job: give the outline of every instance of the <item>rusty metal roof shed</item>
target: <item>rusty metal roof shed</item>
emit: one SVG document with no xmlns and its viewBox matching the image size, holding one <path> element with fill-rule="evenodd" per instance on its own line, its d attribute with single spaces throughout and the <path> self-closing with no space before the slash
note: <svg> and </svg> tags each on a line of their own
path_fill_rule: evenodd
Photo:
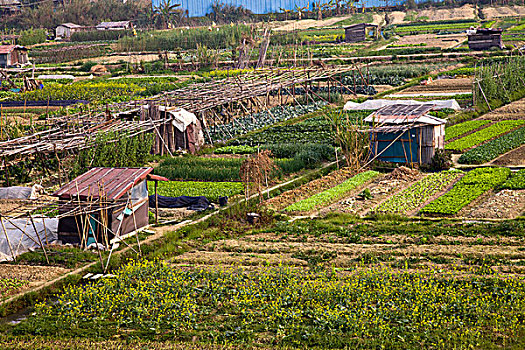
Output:
<svg viewBox="0 0 525 350">
<path fill-rule="evenodd" d="M 90 197 L 96 198 L 100 196 L 101 190 L 107 199 L 112 200 L 117 200 L 123 196 L 136 185 L 147 178 L 149 174 L 153 171 L 153 168 L 146 167 L 142 168 L 102 168 L 99 167 L 91 169 L 87 172 L 73 180 L 53 194 L 62 199 L 66 199 L 75 198 L 86 199 Z"/>
<path fill-rule="evenodd" d="M 8 54 L 14 50 L 17 49 L 23 50 L 27 50 L 28 49 L 23 46 L 17 45 L 0 45 L 0 54 Z"/>
</svg>

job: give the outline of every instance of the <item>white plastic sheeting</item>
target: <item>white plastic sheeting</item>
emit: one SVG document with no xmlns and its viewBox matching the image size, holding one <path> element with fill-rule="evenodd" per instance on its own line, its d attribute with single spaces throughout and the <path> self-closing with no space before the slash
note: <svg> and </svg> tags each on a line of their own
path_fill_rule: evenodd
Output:
<svg viewBox="0 0 525 350">
<path fill-rule="evenodd" d="M 189 125 L 193 124 L 197 124 L 197 120 L 196 115 L 192 113 L 185 110 L 186 109 L 179 108 L 172 110 L 168 109 L 167 113 L 169 113 L 173 118 L 173 124 L 180 132 L 184 132 Z"/>
<path fill-rule="evenodd" d="M 43 245 L 55 243 L 58 237 L 58 219 L 54 218 L 39 218 L 33 217 L 33 224 L 29 218 L 11 219 L 2 218 L 4 224 L 0 226 L 0 261 L 9 261 L 13 260 L 13 255 L 18 256 L 33 249 L 40 248 L 40 240 Z"/>
<path fill-rule="evenodd" d="M 39 193 L 44 189 L 39 185 L 34 185 L 31 187 L 21 187 L 17 186 L 11 187 L 0 187 L 0 199 L 22 199 L 20 200 L 29 199 L 34 199 L 38 198 Z"/>
<path fill-rule="evenodd" d="M 434 105 L 436 109 L 443 109 L 447 108 L 455 110 L 461 110 L 461 107 L 455 99 L 445 100 L 420 101 L 412 100 L 397 100 L 378 99 L 376 100 L 368 100 L 362 103 L 357 103 L 350 101 L 345 104 L 344 110 L 377 110 L 383 107 L 396 104 L 411 105 Z"/>
</svg>

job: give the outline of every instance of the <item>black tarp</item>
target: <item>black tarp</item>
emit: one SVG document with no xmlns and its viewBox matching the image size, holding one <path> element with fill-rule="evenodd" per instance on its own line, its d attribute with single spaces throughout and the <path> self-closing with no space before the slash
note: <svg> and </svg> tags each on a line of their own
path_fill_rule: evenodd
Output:
<svg viewBox="0 0 525 350">
<path fill-rule="evenodd" d="M 188 196 L 172 197 L 160 196 L 159 194 L 158 199 L 158 208 L 185 208 L 196 211 L 201 211 L 213 208 L 213 206 L 206 197 L 202 196 L 192 197 Z M 156 208 L 155 199 L 155 195 L 149 195 L 149 208 Z"/>
</svg>

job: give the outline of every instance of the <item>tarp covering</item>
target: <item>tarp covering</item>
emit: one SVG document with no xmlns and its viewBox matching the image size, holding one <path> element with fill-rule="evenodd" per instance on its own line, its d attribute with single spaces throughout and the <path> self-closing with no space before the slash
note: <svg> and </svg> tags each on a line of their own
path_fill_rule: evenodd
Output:
<svg viewBox="0 0 525 350">
<path fill-rule="evenodd" d="M 0 187 L 0 199 L 36 199 L 39 193 L 42 189 L 42 187 L 38 185 L 34 185 L 33 187 L 21 187 L 17 186 L 11 187 Z"/>
<path fill-rule="evenodd" d="M 193 124 L 197 124 L 197 120 L 196 115 L 192 113 L 185 110 L 186 109 L 178 108 L 176 109 L 168 109 L 168 113 L 173 117 L 173 124 L 179 131 L 184 132 L 189 125 Z"/>
<path fill-rule="evenodd" d="M 375 100 L 368 100 L 362 103 L 357 103 L 350 101 L 345 104 L 344 110 L 376 110 L 382 108 L 386 106 L 398 104 L 411 105 L 434 105 L 436 109 L 444 109 L 446 108 L 456 110 L 461 110 L 461 107 L 455 99 L 445 100 L 436 100 L 421 102 L 423 101 L 409 100 L 396 100 L 379 99 Z"/>
<path fill-rule="evenodd" d="M 158 199 L 158 208 L 186 208 L 190 210 L 199 211 L 206 210 L 213 207 L 207 198 L 203 196 L 192 197 L 188 196 L 172 197 L 160 196 L 159 194 Z M 149 198 L 149 205 L 151 209 L 156 207 L 155 195 L 151 195 Z"/>
<path fill-rule="evenodd" d="M 33 218 L 33 224 L 29 218 L 9 219 L 3 218 L 3 226 L 0 224 L 0 261 L 8 261 L 13 260 L 13 254 L 17 256 L 33 249 L 40 248 L 39 239 L 44 245 L 57 242 L 58 223 L 58 219 L 54 218 Z M 36 232 L 34 228 L 36 226 Z M 6 237 L 7 230 L 7 239 Z"/>
</svg>

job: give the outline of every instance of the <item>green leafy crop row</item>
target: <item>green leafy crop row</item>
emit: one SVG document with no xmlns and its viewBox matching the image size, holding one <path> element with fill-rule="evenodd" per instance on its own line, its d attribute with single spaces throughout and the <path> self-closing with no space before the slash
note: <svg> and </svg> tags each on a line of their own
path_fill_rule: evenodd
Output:
<svg viewBox="0 0 525 350">
<path fill-rule="evenodd" d="M 445 142 L 452 139 L 490 123 L 490 121 L 484 120 L 472 120 L 461 123 L 446 128 L 445 133 Z"/>
<path fill-rule="evenodd" d="M 516 190 L 525 189 L 525 169 L 524 169 L 512 174 L 512 175 L 501 187 L 504 189 L 511 189 Z"/>
<path fill-rule="evenodd" d="M 218 202 L 219 197 L 226 196 L 230 197 L 244 192 L 244 185 L 239 182 L 204 182 L 182 181 L 171 181 L 169 182 L 158 182 L 158 194 L 164 196 L 176 197 L 181 196 L 205 196 L 210 202 Z M 154 184 L 150 181 L 148 184 L 148 191 L 150 195 L 154 193 Z"/>
<path fill-rule="evenodd" d="M 399 193 L 389 199 L 378 206 L 374 211 L 385 213 L 395 213 L 404 214 L 417 209 L 419 207 L 433 196 L 444 189 L 453 181 L 463 174 L 461 171 L 451 170 L 432 174 L 426 177 Z"/>
<path fill-rule="evenodd" d="M 446 149 L 463 151 L 464 150 L 480 144 L 502 134 L 503 134 L 521 125 L 525 124 L 525 120 L 507 120 L 505 121 L 501 121 L 481 130 L 457 140 L 450 143 L 445 146 Z"/>
<path fill-rule="evenodd" d="M 517 130 L 502 136 L 487 143 L 466 152 L 457 161 L 462 164 L 479 164 L 487 162 L 513 149 L 525 144 L 525 128 L 521 128 Z"/>
<path fill-rule="evenodd" d="M 469 172 L 447 193 L 428 204 L 421 211 L 422 213 L 451 215 L 456 214 L 463 208 L 489 190 L 499 185 L 505 181 L 510 174 L 510 170 L 506 168 L 479 168 Z"/>
<path fill-rule="evenodd" d="M 379 172 L 373 171 L 369 171 L 358 174 L 342 183 L 332 188 L 295 203 L 289 206 L 284 210 L 289 211 L 308 211 L 319 208 L 325 205 L 338 200 L 342 198 L 350 191 L 370 180 L 379 175 Z"/>
</svg>

